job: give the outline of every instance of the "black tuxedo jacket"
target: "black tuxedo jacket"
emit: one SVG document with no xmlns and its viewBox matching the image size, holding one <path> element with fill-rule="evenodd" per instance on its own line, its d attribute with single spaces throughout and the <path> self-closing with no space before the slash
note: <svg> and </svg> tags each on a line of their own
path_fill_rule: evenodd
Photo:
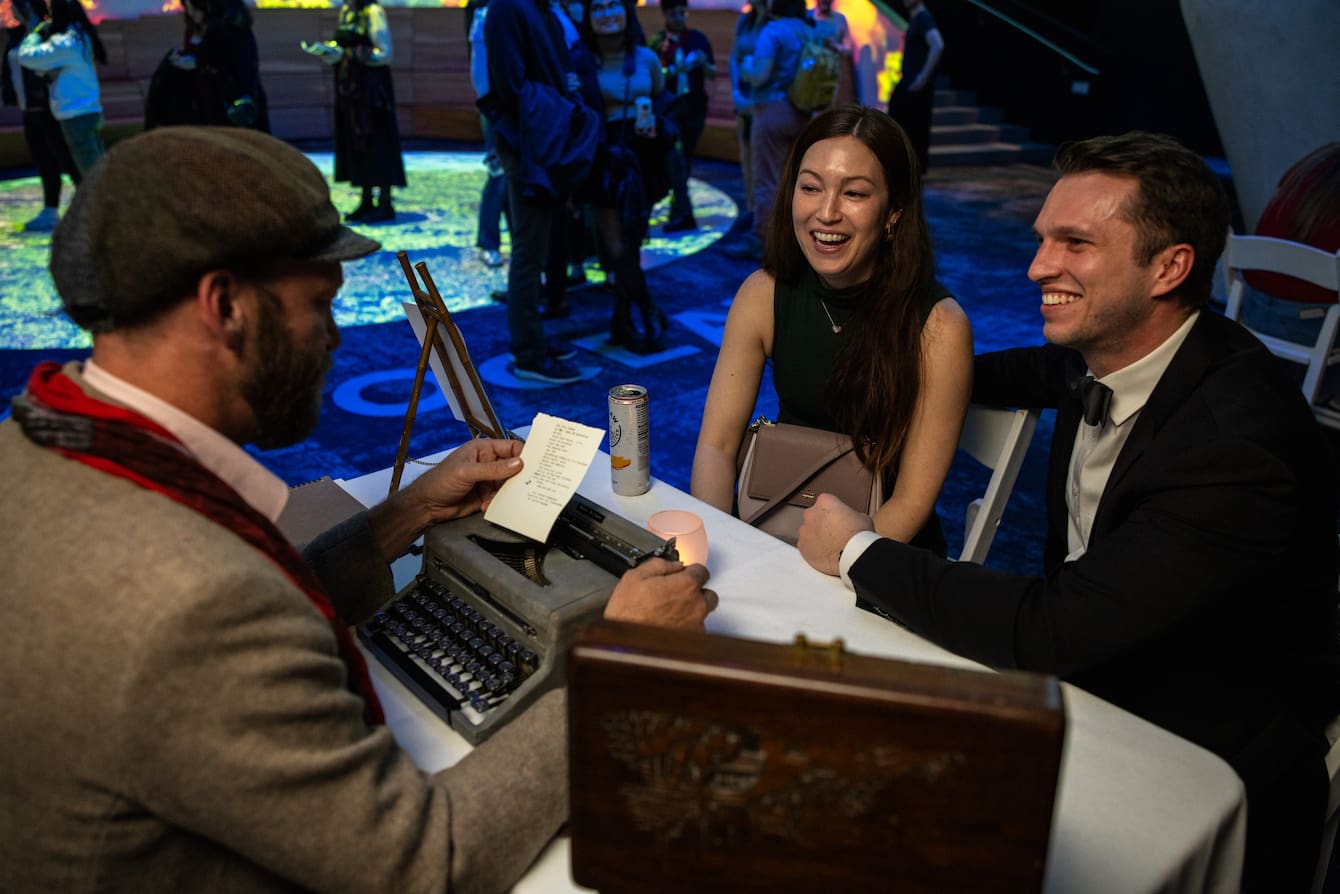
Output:
<svg viewBox="0 0 1340 894">
<path fill-rule="evenodd" d="M 1053 346 L 1010 350 L 977 357 L 973 400 L 987 404 L 1057 409 L 1049 475 L 1046 565 L 1044 576 L 1010 575 L 967 563 L 948 562 L 893 541 L 877 540 L 853 566 L 850 575 L 859 597 L 927 639 L 992 666 L 1053 673 L 1218 753 L 1232 764 L 1249 786 L 1268 785 L 1298 759 L 1313 761 L 1324 751 L 1323 723 L 1336 712 L 1337 503 L 1332 460 L 1318 424 L 1280 363 L 1243 328 L 1207 310 L 1200 316 L 1134 424 L 1097 507 L 1087 553 L 1066 564 L 1066 473 L 1082 409 L 1069 384 L 1086 370 L 1077 352 Z"/>
</svg>

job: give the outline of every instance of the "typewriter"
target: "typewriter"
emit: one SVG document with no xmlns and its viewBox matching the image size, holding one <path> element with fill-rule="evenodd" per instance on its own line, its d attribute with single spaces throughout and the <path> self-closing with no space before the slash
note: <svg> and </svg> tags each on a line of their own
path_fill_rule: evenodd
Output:
<svg viewBox="0 0 1340 894">
<path fill-rule="evenodd" d="M 474 745 L 484 740 L 548 689 L 564 680 L 567 648 L 578 630 L 598 617 L 622 574 L 650 557 L 678 558 L 673 540 L 666 542 L 617 514 L 577 494 L 562 511 L 545 543 L 538 543 L 487 522 L 479 513 L 432 528 L 424 537 L 422 568 L 415 579 L 356 633 L 367 649 L 428 707 Z M 410 425 L 422 378 L 430 362 L 455 411 L 476 435 L 506 437 L 462 341 L 423 263 L 416 265 L 422 287 L 402 251 L 399 256 L 425 324 L 419 368 L 391 487 L 396 487 L 405 461 Z"/>
<path fill-rule="evenodd" d="M 368 649 L 428 707 L 474 745 L 484 740 L 543 693 L 564 680 L 566 652 L 576 632 L 600 615 L 621 574 L 650 557 L 678 558 L 672 541 L 664 541 L 627 520 L 577 495 L 561 514 L 547 543 L 542 544 L 493 525 L 477 514 L 437 526 L 425 535 L 423 565 L 417 577 L 387 606 L 358 628 L 358 636 Z"/>
</svg>

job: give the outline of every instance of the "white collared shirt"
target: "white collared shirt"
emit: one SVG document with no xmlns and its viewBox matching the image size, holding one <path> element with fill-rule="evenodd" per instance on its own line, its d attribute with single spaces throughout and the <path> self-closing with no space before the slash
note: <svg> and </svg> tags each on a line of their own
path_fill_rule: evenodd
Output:
<svg viewBox="0 0 1340 894">
<path fill-rule="evenodd" d="M 99 367 L 90 357 L 83 365 L 83 380 L 92 388 L 141 414 L 162 426 L 180 440 L 192 457 L 234 489 L 246 503 L 273 522 L 277 520 L 287 501 L 289 489 L 285 482 L 267 470 L 238 445 L 215 430 L 166 402 Z"/>
<path fill-rule="evenodd" d="M 1068 513 L 1066 562 L 1073 561 L 1086 552 L 1097 508 L 1116 461 L 1142 410 L 1199 316 L 1197 310 L 1166 340 L 1143 358 L 1098 380 L 1113 391 L 1107 417 L 1095 427 L 1081 421 L 1076 435 L 1067 476 L 1066 501 Z"/>
</svg>

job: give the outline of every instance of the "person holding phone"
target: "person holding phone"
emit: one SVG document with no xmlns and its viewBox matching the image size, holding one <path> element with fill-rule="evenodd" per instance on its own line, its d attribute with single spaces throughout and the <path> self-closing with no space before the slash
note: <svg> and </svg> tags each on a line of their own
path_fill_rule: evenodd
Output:
<svg viewBox="0 0 1340 894">
<path fill-rule="evenodd" d="M 605 265 L 614 272 L 616 301 L 610 329 L 610 343 L 642 355 L 662 351 L 669 319 L 651 298 L 640 262 L 640 247 L 648 232 L 651 207 L 670 190 L 670 154 L 677 136 L 672 125 L 653 111 L 666 86 L 659 57 L 647 47 L 632 0 L 590 0 L 573 60 L 587 104 L 604 113 L 605 139 L 586 185 L 578 194 L 593 207 L 597 238 Z M 634 306 L 643 320 L 641 330 L 634 321 Z"/>
</svg>

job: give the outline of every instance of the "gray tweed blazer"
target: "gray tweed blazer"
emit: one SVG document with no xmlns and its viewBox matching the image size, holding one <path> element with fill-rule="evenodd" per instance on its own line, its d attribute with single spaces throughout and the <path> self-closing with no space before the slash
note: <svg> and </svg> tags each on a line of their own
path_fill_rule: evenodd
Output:
<svg viewBox="0 0 1340 894">
<path fill-rule="evenodd" d="M 554 692 L 459 764 L 432 776 L 419 772 L 385 728 L 365 725 L 360 700 L 345 687 L 346 674 L 329 624 L 269 560 L 225 529 L 166 498 L 35 446 L 10 419 L 0 424 L 0 628 L 5 632 L 0 664 L 0 891 L 497 891 L 511 886 L 568 816 L 563 694 Z M 390 571 L 377 555 L 362 514 L 320 538 L 306 552 L 341 615 L 352 624 L 392 596 Z"/>
</svg>

